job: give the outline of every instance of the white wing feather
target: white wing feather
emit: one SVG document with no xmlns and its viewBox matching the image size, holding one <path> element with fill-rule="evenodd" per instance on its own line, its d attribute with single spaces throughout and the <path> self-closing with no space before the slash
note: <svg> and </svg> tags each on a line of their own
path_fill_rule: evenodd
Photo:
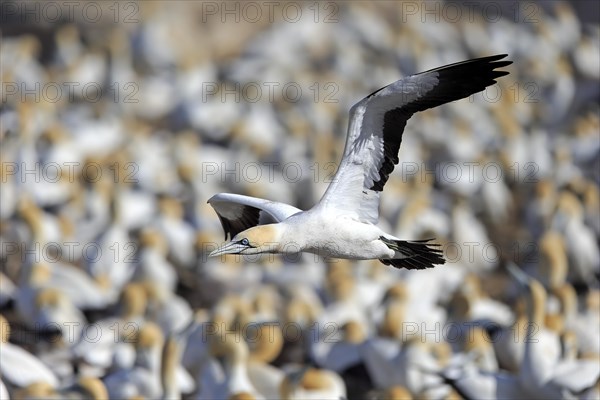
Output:
<svg viewBox="0 0 600 400">
<path fill-rule="evenodd" d="M 494 69 L 508 65 L 511 61 L 498 61 L 507 55 L 498 55 L 464 61 L 406 77 L 375 92 L 363 99 L 351 108 L 348 134 L 343 157 L 335 177 L 317 206 L 326 208 L 328 213 L 346 215 L 364 222 L 376 223 L 378 219 L 379 196 L 389 176 L 398 160 L 398 153 L 404 129 L 409 118 L 417 112 L 466 97 L 496 83 L 495 79 L 509 73 L 505 71 L 496 71 Z"/>
<path fill-rule="evenodd" d="M 295 207 L 284 203 L 270 201 L 258 198 L 236 194 L 224 193 L 219 193 L 210 198 L 208 202 L 216 211 L 222 224 L 226 236 L 234 237 L 237 233 L 254 226 L 271 222 L 280 222 L 297 213 L 303 211 Z"/>
<path fill-rule="evenodd" d="M 408 103 L 421 97 L 437 83 L 436 75 L 413 75 L 398 81 L 365 98 L 351 108 L 349 129 L 343 157 L 335 177 L 321 200 L 322 205 L 365 222 L 378 223 L 380 192 L 368 189 L 380 178 L 379 170 L 384 161 L 384 143 L 383 130 L 385 113 L 396 108 L 402 107 Z M 401 137 L 403 126 L 397 134 Z"/>
</svg>

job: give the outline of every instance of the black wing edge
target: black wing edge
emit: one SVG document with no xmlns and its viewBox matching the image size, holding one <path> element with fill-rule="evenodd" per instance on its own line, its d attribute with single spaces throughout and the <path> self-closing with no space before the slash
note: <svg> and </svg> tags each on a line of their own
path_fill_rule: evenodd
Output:
<svg viewBox="0 0 600 400">
<path fill-rule="evenodd" d="M 509 56 L 506 54 L 502 54 L 492 56 L 473 59 L 460 62 L 440 67 L 417 74 L 415 75 L 420 75 L 434 72 L 438 73 L 438 83 L 433 89 L 420 99 L 407 105 L 413 113 L 443 104 L 452 101 L 461 99 L 484 90 L 487 87 L 496 83 L 495 79 L 509 74 L 509 71 L 497 71 L 496 69 L 510 65 L 513 61 L 497 61 Z"/>
<path fill-rule="evenodd" d="M 245 205 L 237 204 L 235 205 L 242 208 L 242 217 L 235 219 L 229 219 L 221 215 L 215 207 L 215 209 L 224 231 L 226 241 L 228 237 L 231 239 L 241 232 L 249 228 L 259 225 L 260 215 L 261 210 L 258 208 Z"/>
<path fill-rule="evenodd" d="M 438 84 L 423 96 L 401 107 L 386 112 L 384 116 L 383 136 L 384 142 L 384 160 L 379 171 L 380 180 L 374 182 L 369 190 L 382 191 L 392 171 L 399 161 L 398 154 L 402 139 L 402 134 L 408 120 L 414 113 L 438 106 L 446 103 L 464 98 L 479 92 L 496 83 L 495 79 L 507 75 L 509 71 L 496 71 L 495 69 L 510 65 L 513 61 L 497 61 L 509 56 L 506 54 L 502 54 L 458 62 L 416 74 L 420 75 L 430 73 L 438 73 Z M 380 88 L 367 97 L 372 96 L 384 88 Z"/>
<path fill-rule="evenodd" d="M 432 72 L 437 72 L 453 68 L 458 67 L 465 64 L 475 64 L 480 66 L 486 64 L 492 65 L 493 66 L 492 70 L 496 68 L 500 68 L 511 64 L 514 62 L 510 61 L 494 62 L 502 59 L 508 56 L 508 54 L 498 54 L 500 55 L 489 56 L 466 60 L 446 65 L 441 67 L 437 67 L 429 70 L 414 74 L 412 76 L 420 75 Z M 369 94 L 366 98 L 371 98 L 379 92 L 389 86 L 389 84 L 376 90 Z M 505 71 L 493 71 L 498 74 L 492 79 L 509 74 L 509 72 Z"/>
</svg>

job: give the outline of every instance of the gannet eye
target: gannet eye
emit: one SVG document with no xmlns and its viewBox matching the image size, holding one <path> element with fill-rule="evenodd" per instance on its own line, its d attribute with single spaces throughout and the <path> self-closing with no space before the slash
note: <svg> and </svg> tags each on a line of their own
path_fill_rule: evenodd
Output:
<svg viewBox="0 0 600 400">
<path fill-rule="evenodd" d="M 245 238 L 241 240 L 240 243 L 245 246 L 248 246 L 249 244 L 249 240 L 246 238 Z"/>
</svg>

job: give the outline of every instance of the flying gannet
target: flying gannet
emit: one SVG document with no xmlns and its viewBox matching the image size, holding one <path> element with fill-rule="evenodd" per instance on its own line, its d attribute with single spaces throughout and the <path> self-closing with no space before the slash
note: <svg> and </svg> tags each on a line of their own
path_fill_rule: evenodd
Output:
<svg viewBox="0 0 600 400">
<path fill-rule="evenodd" d="M 397 268 L 426 269 L 445 262 L 440 248 L 426 240 L 405 241 L 383 231 L 374 224 L 378 223 L 380 194 L 399 159 L 398 155 L 404 129 L 408 120 L 414 113 L 467 97 L 496 83 L 495 79 L 508 74 L 494 69 L 510 65 L 512 61 L 499 61 L 508 55 L 502 54 L 459 62 L 406 77 L 376 91 L 351 107 L 347 139 L 342 159 L 335 177 L 319 202 L 307 212 L 286 204 L 236 194 L 220 193 L 207 200 L 217 213 L 225 232 L 225 239 L 229 236 L 231 240 L 208 255 L 311 252 L 327 257 L 351 259 L 378 259 L 383 263 Z"/>
</svg>

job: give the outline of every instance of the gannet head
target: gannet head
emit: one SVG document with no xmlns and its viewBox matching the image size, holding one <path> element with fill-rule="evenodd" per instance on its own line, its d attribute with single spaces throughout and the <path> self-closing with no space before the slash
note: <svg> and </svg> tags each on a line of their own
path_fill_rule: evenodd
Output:
<svg viewBox="0 0 600 400">
<path fill-rule="evenodd" d="M 268 224 L 250 228 L 237 234 L 230 242 L 225 244 L 216 250 L 210 253 L 209 257 L 227 254 L 250 254 L 273 253 L 278 253 L 282 247 L 281 241 L 282 235 L 282 228 L 280 224 Z"/>
</svg>

